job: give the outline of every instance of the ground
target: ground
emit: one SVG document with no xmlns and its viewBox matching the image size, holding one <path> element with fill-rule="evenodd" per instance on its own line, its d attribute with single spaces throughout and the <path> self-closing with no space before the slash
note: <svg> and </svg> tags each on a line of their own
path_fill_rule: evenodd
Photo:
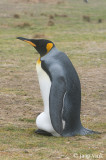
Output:
<svg viewBox="0 0 106 160">
<path fill-rule="evenodd" d="M 86 159 L 106 159 L 105 151 L 106 127 L 106 119 L 105 117 L 106 111 L 105 107 L 106 103 L 105 97 L 106 85 L 106 62 L 105 64 L 106 56 L 106 17 L 105 0 L 98 1 L 96 0 L 90 1 L 86 4 L 81 0 L 68 0 L 64 1 L 60 0 L 53 1 L 33 0 L 4 0 L 0 2 L 0 78 L 0 152 L 0 160 L 39 160 L 41 159 L 46 160 L 67 159 L 71 160 Z M 43 104 L 40 92 L 36 71 L 36 62 L 39 56 L 32 46 L 16 39 L 19 36 L 30 38 L 44 38 L 52 40 L 54 42 L 58 49 L 65 52 L 72 62 L 76 69 L 80 78 L 82 91 L 81 120 L 84 127 L 101 132 L 100 134 L 89 136 L 79 136 L 66 138 L 60 137 L 60 138 L 40 136 L 34 133 L 37 128 L 35 122 L 35 120 L 38 114 L 43 111 Z"/>
</svg>

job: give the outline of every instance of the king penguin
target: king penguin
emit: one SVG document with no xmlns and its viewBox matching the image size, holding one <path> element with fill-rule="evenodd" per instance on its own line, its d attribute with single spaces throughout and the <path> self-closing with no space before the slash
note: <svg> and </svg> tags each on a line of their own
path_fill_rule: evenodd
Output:
<svg viewBox="0 0 106 160">
<path fill-rule="evenodd" d="M 38 77 L 41 93 L 43 99 L 44 105 L 44 111 L 37 117 L 36 122 L 38 129 L 36 133 L 44 135 L 50 135 L 58 137 L 58 136 L 69 137 L 79 135 L 84 135 L 96 133 L 95 131 L 90 130 L 83 127 L 80 120 L 81 96 L 81 90 L 80 81 L 77 73 L 73 65 L 70 60 L 65 53 L 62 52 L 58 50 L 53 42 L 49 40 L 41 39 L 29 39 L 21 37 L 17 37 L 17 38 L 30 44 L 35 48 L 40 55 L 40 58 L 37 60 L 36 67 Z"/>
</svg>

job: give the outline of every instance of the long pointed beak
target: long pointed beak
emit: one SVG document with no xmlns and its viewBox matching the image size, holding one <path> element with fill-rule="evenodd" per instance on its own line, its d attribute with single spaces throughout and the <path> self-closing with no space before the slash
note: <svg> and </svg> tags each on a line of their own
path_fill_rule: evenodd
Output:
<svg viewBox="0 0 106 160">
<path fill-rule="evenodd" d="M 21 37 L 17 37 L 17 39 L 24 41 L 30 44 L 34 47 L 36 47 L 36 46 L 33 42 L 32 43 L 30 39 L 25 38 Z"/>
<path fill-rule="evenodd" d="M 17 39 L 25 41 L 25 40 L 29 41 L 27 40 L 31 40 L 26 38 L 21 37 L 17 37 Z"/>
</svg>

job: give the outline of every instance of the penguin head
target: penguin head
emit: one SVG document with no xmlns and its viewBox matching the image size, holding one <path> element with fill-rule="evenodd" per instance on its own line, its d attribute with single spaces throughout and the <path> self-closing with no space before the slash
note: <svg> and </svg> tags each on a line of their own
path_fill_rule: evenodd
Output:
<svg viewBox="0 0 106 160">
<path fill-rule="evenodd" d="M 17 39 L 19 39 L 28 43 L 32 45 L 37 51 L 40 55 L 42 57 L 45 55 L 55 46 L 53 42 L 49 40 L 43 39 L 29 39 L 21 37 L 17 37 Z"/>
</svg>

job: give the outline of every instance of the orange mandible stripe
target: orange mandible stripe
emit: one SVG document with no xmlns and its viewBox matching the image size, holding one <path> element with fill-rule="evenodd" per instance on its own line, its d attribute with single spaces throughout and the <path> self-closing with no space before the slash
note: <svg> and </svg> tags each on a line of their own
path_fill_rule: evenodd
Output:
<svg viewBox="0 0 106 160">
<path fill-rule="evenodd" d="M 30 41 L 24 40 L 26 42 L 32 45 L 32 46 L 36 47 L 36 45 Z"/>
</svg>

